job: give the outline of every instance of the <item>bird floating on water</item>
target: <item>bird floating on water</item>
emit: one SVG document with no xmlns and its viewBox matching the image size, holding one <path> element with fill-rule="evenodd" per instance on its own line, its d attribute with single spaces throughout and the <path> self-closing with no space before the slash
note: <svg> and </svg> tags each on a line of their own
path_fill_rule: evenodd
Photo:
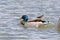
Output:
<svg viewBox="0 0 60 40">
<path fill-rule="evenodd" d="M 42 28 L 53 26 L 55 25 L 52 24 L 48 22 L 50 21 L 47 22 L 42 20 L 43 15 L 40 16 L 34 19 L 28 19 L 30 18 L 26 15 L 24 15 L 20 18 L 18 18 L 22 21 L 20 21 L 20 25 L 24 26 L 25 27 L 31 27 Z"/>
</svg>

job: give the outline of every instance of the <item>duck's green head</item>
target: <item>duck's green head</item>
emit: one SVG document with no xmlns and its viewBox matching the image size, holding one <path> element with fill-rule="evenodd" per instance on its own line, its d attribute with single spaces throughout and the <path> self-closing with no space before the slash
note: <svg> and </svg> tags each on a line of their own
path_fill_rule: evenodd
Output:
<svg viewBox="0 0 60 40">
<path fill-rule="evenodd" d="M 24 19 L 21 21 L 27 22 L 28 20 L 28 16 L 26 15 L 24 15 L 20 18 Z"/>
</svg>

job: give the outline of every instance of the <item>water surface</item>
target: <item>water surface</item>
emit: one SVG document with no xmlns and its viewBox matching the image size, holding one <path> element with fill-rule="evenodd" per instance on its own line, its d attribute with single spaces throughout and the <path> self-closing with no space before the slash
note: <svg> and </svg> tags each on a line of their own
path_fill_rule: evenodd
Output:
<svg viewBox="0 0 60 40">
<path fill-rule="evenodd" d="M 44 20 L 48 21 L 48 20 L 53 23 L 57 25 L 58 18 L 60 17 L 60 5 L 59 7 L 60 3 L 60 0 L 0 0 L 0 40 L 59 40 L 60 38 L 60 33 L 58 33 L 56 29 L 54 28 L 56 27 L 52 28 L 43 29 L 29 28 L 25 28 L 18 25 L 17 25 L 20 21 L 16 19 L 23 15 L 25 14 L 29 16 L 30 17 L 36 17 L 42 15 L 44 15 Z"/>
</svg>

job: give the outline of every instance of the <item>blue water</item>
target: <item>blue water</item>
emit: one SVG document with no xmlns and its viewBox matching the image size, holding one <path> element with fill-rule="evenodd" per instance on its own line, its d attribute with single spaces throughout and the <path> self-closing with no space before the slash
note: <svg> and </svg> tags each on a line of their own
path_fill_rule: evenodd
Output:
<svg viewBox="0 0 60 40">
<path fill-rule="evenodd" d="M 36 17 L 42 15 L 44 15 L 44 20 L 48 21 L 48 20 L 53 23 L 57 25 L 58 18 L 60 17 L 60 0 L 0 0 L 0 40 L 60 40 L 60 34 L 55 28 L 57 27 L 44 29 L 28 28 L 25 28 L 18 25 L 18 24 L 20 21 L 16 19 L 23 15 L 25 14 L 29 16 L 30 17 Z"/>
</svg>

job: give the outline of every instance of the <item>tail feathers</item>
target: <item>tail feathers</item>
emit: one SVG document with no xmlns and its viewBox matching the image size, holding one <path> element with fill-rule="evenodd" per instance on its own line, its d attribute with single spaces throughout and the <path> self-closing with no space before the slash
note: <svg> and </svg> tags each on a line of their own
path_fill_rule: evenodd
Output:
<svg viewBox="0 0 60 40">
<path fill-rule="evenodd" d="M 45 15 L 40 15 L 42 16 L 38 16 L 37 18 L 41 18 Z"/>
</svg>

